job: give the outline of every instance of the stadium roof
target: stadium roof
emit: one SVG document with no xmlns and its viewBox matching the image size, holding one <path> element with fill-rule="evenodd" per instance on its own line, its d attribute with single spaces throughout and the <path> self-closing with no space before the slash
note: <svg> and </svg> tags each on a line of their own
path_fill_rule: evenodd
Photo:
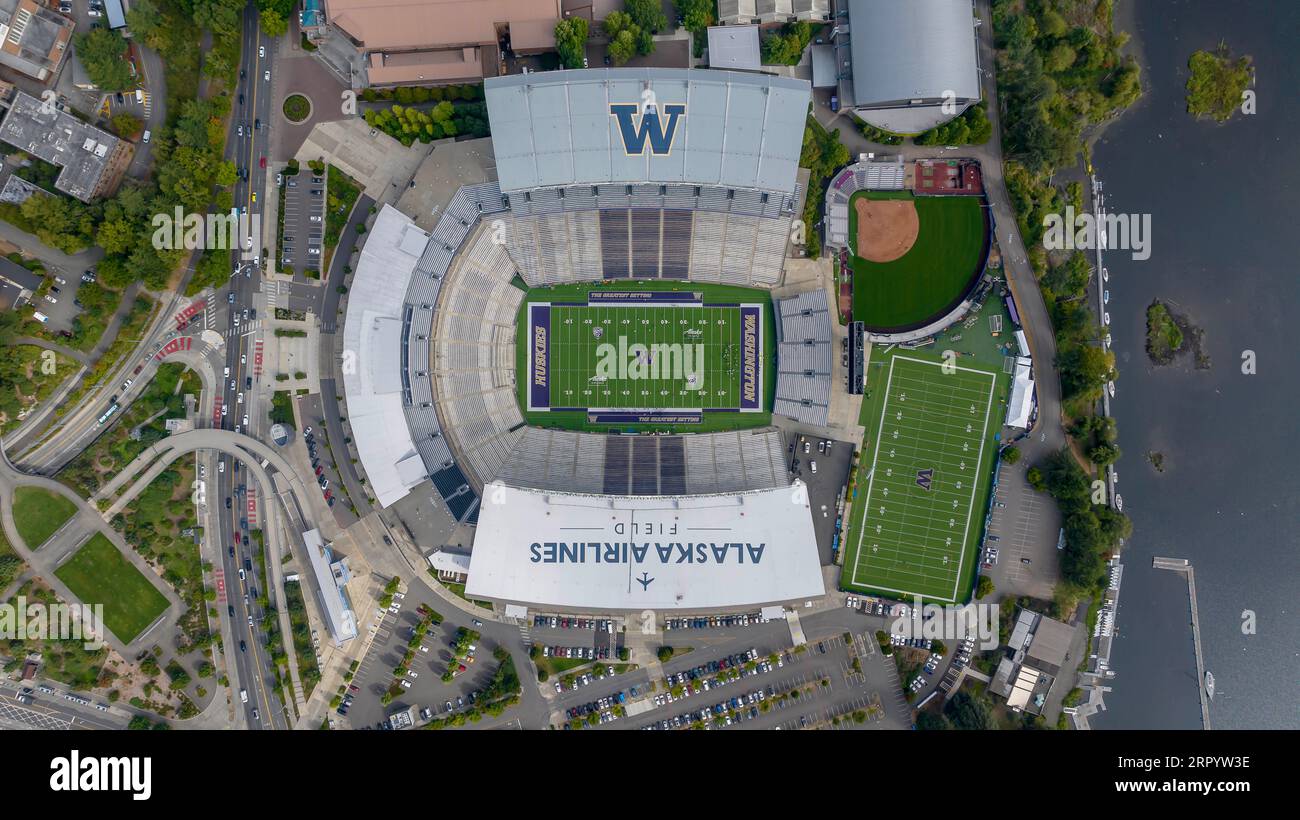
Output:
<svg viewBox="0 0 1300 820">
<path fill-rule="evenodd" d="M 510 192 L 578 184 L 658 182 L 710 185 L 793 193 L 811 91 L 807 81 L 773 76 L 701 69 L 612 68 L 513 75 L 486 79 L 485 92 L 501 191 Z M 648 140 L 640 147 L 625 144 L 625 128 L 646 128 L 639 113 L 624 123 L 610 111 L 613 104 L 639 105 L 649 92 L 654 96 L 663 140 L 657 146 Z M 685 105 L 674 126 L 669 105 Z"/>
<path fill-rule="evenodd" d="M 354 281 L 350 290 L 344 329 L 344 349 L 355 354 L 355 367 L 343 368 L 348 417 L 363 468 L 380 505 L 384 508 L 406 495 L 409 489 L 427 478 L 409 433 L 404 411 L 401 351 L 404 297 L 410 277 L 427 242 L 427 235 L 401 212 L 386 204 L 377 216 L 358 261 Z"/>
<path fill-rule="evenodd" d="M 906 105 L 914 99 L 936 104 L 948 97 L 959 101 L 980 99 L 972 0 L 849 0 L 855 105 L 866 108 L 890 104 Z"/>
<path fill-rule="evenodd" d="M 521 489 L 494 482 L 487 487 L 474 542 L 466 591 L 468 597 L 580 609 L 615 610 L 727 608 L 805 599 L 825 594 L 810 508 L 803 485 L 733 494 L 669 497 L 580 495 Z"/>
</svg>

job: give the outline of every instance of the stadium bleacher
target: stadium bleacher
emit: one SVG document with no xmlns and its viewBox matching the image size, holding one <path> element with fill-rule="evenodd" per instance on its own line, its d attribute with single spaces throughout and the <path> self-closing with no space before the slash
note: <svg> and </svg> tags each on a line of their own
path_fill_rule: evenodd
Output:
<svg viewBox="0 0 1300 820">
<path fill-rule="evenodd" d="M 787 417 L 805 423 L 825 426 L 828 422 L 833 359 L 832 340 L 832 322 L 825 290 L 818 289 L 775 302 L 777 312 L 778 352 L 778 367 L 774 414 Z"/>
</svg>

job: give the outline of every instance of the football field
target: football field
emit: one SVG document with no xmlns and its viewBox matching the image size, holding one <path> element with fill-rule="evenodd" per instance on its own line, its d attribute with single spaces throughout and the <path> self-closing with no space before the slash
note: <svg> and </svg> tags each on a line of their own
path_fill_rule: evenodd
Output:
<svg viewBox="0 0 1300 820">
<path fill-rule="evenodd" d="M 660 305 L 642 304 L 529 304 L 534 340 L 543 326 L 546 352 L 535 351 L 533 366 L 546 369 L 548 398 L 530 402 L 529 409 L 568 408 L 626 410 L 663 410 L 760 409 L 762 392 L 758 374 L 762 354 L 760 306 L 703 304 Z"/>
<path fill-rule="evenodd" d="M 940 360 L 900 351 L 891 357 L 875 378 L 872 400 L 880 405 L 878 423 L 868 425 L 852 518 L 857 524 L 848 536 L 845 569 L 846 586 L 950 602 L 964 596 L 976 553 L 996 446 L 998 403 L 994 400 L 998 374 L 957 360 L 947 369 Z"/>
</svg>

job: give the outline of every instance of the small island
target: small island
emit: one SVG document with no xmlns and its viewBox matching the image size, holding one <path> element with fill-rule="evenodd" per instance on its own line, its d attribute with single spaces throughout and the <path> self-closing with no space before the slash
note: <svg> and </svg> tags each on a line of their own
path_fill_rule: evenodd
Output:
<svg viewBox="0 0 1300 820">
<path fill-rule="evenodd" d="M 1156 299 L 1148 306 L 1147 313 L 1146 351 L 1153 364 L 1160 366 L 1172 364 L 1180 353 L 1191 348 L 1193 352 L 1197 369 L 1209 369 L 1210 359 L 1204 350 L 1202 342 L 1203 332 L 1186 318 L 1171 311 L 1166 303 Z"/>
<path fill-rule="evenodd" d="M 1158 473 L 1163 473 L 1165 469 L 1164 457 L 1163 453 L 1156 451 L 1147 451 L 1146 456 L 1147 460 Z"/>
<path fill-rule="evenodd" d="M 1252 83 L 1253 67 L 1251 58 L 1247 56 L 1233 58 L 1225 44 L 1221 43 L 1215 51 L 1198 50 L 1191 55 L 1188 62 L 1190 73 L 1186 87 L 1187 111 L 1196 117 L 1209 116 L 1221 123 L 1229 119 L 1242 105 L 1244 93 Z"/>
</svg>

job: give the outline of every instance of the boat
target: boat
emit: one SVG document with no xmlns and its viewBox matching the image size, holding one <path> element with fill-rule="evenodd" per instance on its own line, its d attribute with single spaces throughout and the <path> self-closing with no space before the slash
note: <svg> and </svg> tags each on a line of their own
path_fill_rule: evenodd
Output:
<svg viewBox="0 0 1300 820">
<path fill-rule="evenodd" d="M 1208 696 L 1212 701 L 1215 691 L 1215 682 L 1212 673 L 1207 670 L 1205 673 L 1205 688 Z"/>
<path fill-rule="evenodd" d="M 1109 279 L 1108 274 L 1108 270 L 1105 266 L 1102 269 L 1102 274 L 1103 282 L 1108 282 Z"/>
<path fill-rule="evenodd" d="M 1107 390 L 1111 398 L 1115 398 L 1115 387 L 1113 381 L 1107 381 Z"/>
<path fill-rule="evenodd" d="M 1117 511 L 1122 512 L 1123 506 L 1122 495 L 1117 493 L 1115 497 L 1115 504 Z"/>
<path fill-rule="evenodd" d="M 1108 289 L 1103 291 L 1103 303 L 1108 305 L 1109 301 L 1109 293 Z"/>
</svg>

